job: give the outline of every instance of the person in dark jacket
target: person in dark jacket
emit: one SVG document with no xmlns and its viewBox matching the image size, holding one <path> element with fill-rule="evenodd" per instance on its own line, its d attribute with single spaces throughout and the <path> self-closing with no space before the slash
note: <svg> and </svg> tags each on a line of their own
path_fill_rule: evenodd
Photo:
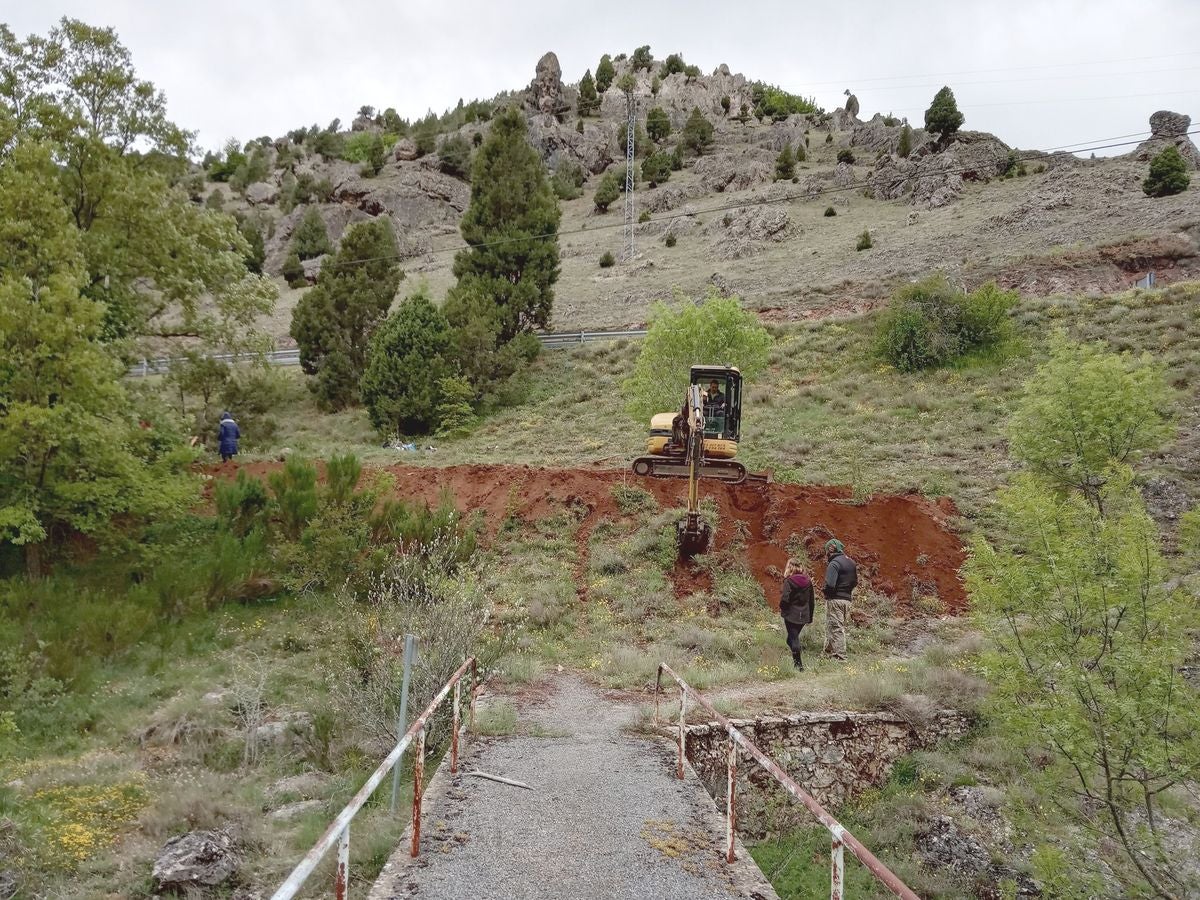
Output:
<svg viewBox="0 0 1200 900">
<path fill-rule="evenodd" d="M 240 431 L 236 423 L 228 411 L 221 413 L 218 437 L 219 443 L 219 452 L 221 456 L 222 462 L 229 462 L 238 452 L 238 442 L 240 438 Z"/>
<path fill-rule="evenodd" d="M 857 565 L 844 551 L 844 544 L 834 537 L 825 544 L 828 561 L 823 592 L 826 600 L 826 639 L 823 652 L 841 660 L 846 659 L 846 627 L 853 590 L 857 584 Z"/>
<path fill-rule="evenodd" d="M 801 652 L 800 636 L 804 625 L 812 623 L 814 610 L 814 588 L 811 580 L 795 559 L 789 559 L 786 563 L 780 601 L 780 613 L 783 619 L 787 635 L 787 644 L 791 652 L 794 666 L 799 672 L 804 670 Z"/>
</svg>

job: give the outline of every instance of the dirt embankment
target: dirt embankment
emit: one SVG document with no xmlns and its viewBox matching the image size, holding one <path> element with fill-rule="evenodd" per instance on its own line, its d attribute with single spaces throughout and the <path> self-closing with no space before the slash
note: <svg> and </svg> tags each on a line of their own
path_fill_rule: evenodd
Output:
<svg viewBox="0 0 1200 900">
<path fill-rule="evenodd" d="M 949 521 L 956 511 L 949 500 L 936 503 L 918 495 L 879 495 L 854 503 L 846 489 L 837 487 L 747 483 L 738 486 L 706 482 L 701 493 L 715 500 L 721 512 L 715 547 L 719 550 L 743 543 L 747 563 L 772 606 L 778 603 L 778 578 L 786 559 L 786 546 L 794 534 L 803 542 L 812 561 L 822 560 L 824 542 L 833 535 L 842 540 L 872 587 L 893 597 L 900 612 L 914 614 L 914 599 L 936 595 L 947 613 L 961 613 L 967 602 L 958 571 L 965 558 L 964 546 Z M 651 493 L 663 508 L 680 508 L 686 501 L 686 481 L 636 478 L 619 470 L 548 469 L 503 465 L 461 465 L 446 467 L 391 466 L 387 469 L 396 479 L 396 493 L 407 499 L 435 504 L 444 490 L 450 492 L 458 509 L 466 513 L 481 511 L 492 534 L 507 514 L 535 522 L 572 505 L 584 511 L 578 534 L 581 570 L 586 567 L 587 538 L 600 520 L 621 518 L 612 489 L 622 483 L 640 486 Z M 677 586 L 685 593 L 705 587 L 680 565 Z M 278 464 L 252 464 L 244 468 L 261 476 Z M 213 474 L 230 477 L 234 467 L 218 467 Z"/>
</svg>

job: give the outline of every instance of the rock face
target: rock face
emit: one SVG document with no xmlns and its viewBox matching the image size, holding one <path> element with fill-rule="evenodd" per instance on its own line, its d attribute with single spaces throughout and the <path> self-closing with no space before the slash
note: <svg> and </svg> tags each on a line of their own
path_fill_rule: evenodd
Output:
<svg viewBox="0 0 1200 900">
<path fill-rule="evenodd" d="M 1132 155 L 1139 161 L 1148 161 L 1168 146 L 1175 146 L 1181 155 L 1193 169 L 1200 169 L 1200 151 L 1187 133 L 1191 123 L 1190 117 L 1184 114 L 1164 110 L 1160 110 L 1150 115 L 1151 137 L 1139 145 Z"/>
<path fill-rule="evenodd" d="M 397 162 L 404 161 L 410 161 L 418 159 L 418 150 L 415 142 L 408 138 L 402 138 L 397 141 L 392 150 L 393 157 Z"/>
<path fill-rule="evenodd" d="M 557 116 L 566 110 L 566 104 L 561 77 L 561 67 L 555 52 L 546 52 L 537 63 L 534 79 L 528 90 L 527 105 L 539 114 Z"/>
<path fill-rule="evenodd" d="M 357 132 L 373 130 L 379 130 L 372 117 L 359 115 L 353 121 L 351 127 L 351 132 Z"/>
<path fill-rule="evenodd" d="M 614 144 L 617 126 L 603 123 L 585 125 L 583 133 L 577 132 L 574 127 L 562 124 L 551 114 L 536 114 L 529 117 L 528 124 L 530 141 L 539 151 L 550 168 L 555 169 L 565 161 L 575 162 L 594 175 L 602 172 L 614 161 Z"/>
<path fill-rule="evenodd" d="M 219 886 L 229 880 L 236 872 L 240 863 L 235 840 L 227 831 L 194 831 L 169 839 L 160 851 L 153 868 L 153 878 L 157 891 L 190 891 L 198 888 Z"/>
<path fill-rule="evenodd" d="M 870 177 L 870 186 L 878 199 L 898 199 L 908 196 L 914 205 L 930 209 L 944 206 L 961 196 L 964 182 L 986 180 L 1001 174 L 1007 166 L 1010 147 L 991 135 L 978 132 L 964 132 L 947 149 L 939 153 L 933 152 L 933 143 L 924 143 L 905 160 L 889 156 L 880 159 Z"/>
<path fill-rule="evenodd" d="M 279 197 L 279 186 L 269 182 L 257 182 L 247 187 L 245 193 L 246 200 L 253 205 L 273 204 Z"/>
<path fill-rule="evenodd" d="M 860 108 L 858 98 L 852 93 L 848 93 L 844 108 L 847 114 L 853 118 L 857 118 L 859 114 Z"/>
<path fill-rule="evenodd" d="M 753 255 L 767 244 L 783 241 L 794 233 L 795 228 L 786 210 L 780 207 L 755 206 L 742 208 L 724 214 L 706 227 L 705 232 L 714 236 L 712 247 L 715 254 L 723 259 L 738 259 Z"/>
<path fill-rule="evenodd" d="M 8 900 L 16 895 L 17 890 L 20 886 L 15 873 L 5 870 L 0 871 L 0 900 Z"/>
<path fill-rule="evenodd" d="M 748 154 L 737 157 L 725 154 L 701 157 L 697 159 L 692 169 L 693 174 L 698 176 L 704 188 L 710 192 L 737 191 L 771 181 L 774 173 L 773 165 L 769 159 L 758 159 Z"/>
</svg>

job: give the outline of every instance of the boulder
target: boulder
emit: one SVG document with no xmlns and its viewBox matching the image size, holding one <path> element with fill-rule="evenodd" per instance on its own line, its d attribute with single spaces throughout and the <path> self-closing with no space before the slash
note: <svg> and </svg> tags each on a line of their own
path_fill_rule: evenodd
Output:
<svg viewBox="0 0 1200 900">
<path fill-rule="evenodd" d="M 693 174 L 699 178 L 705 189 L 711 192 L 737 191 L 746 189 L 755 185 L 772 181 L 774 174 L 773 165 L 767 161 L 744 156 L 736 157 L 726 154 L 718 154 L 699 158 L 693 166 Z"/>
<path fill-rule="evenodd" d="M 1190 117 L 1184 114 L 1161 110 L 1150 115 L 1151 137 L 1139 145 L 1132 155 L 1136 159 L 1144 162 L 1150 160 L 1168 146 L 1175 146 L 1181 155 L 1193 169 L 1200 169 L 1200 152 L 1187 133 L 1191 123 Z"/>
<path fill-rule="evenodd" d="M 527 91 L 526 104 L 532 111 L 544 115 L 560 116 L 567 108 L 561 77 L 561 67 L 555 53 L 547 52 L 539 59 L 535 71 L 535 76 Z"/>
<path fill-rule="evenodd" d="M 15 896 L 20 886 L 16 873 L 8 870 L 2 870 L 0 873 L 0 900 L 9 900 Z"/>
<path fill-rule="evenodd" d="M 359 132 L 377 130 L 379 129 L 372 117 L 360 115 L 353 120 L 351 127 L 351 132 Z"/>
<path fill-rule="evenodd" d="M 400 138 L 392 149 L 392 156 L 397 162 L 404 161 L 411 161 L 418 158 L 418 149 L 414 141 L 408 138 Z"/>
<path fill-rule="evenodd" d="M 315 772 L 305 772 L 299 774 L 285 777 L 274 782 L 266 789 L 267 798 L 273 802 L 292 797 L 303 799 L 313 799 L 325 791 L 329 780 L 328 776 Z"/>
<path fill-rule="evenodd" d="M 252 205 L 272 204 L 278 199 L 280 191 L 278 186 L 269 182 L 257 182 L 248 186 L 245 191 L 245 199 Z"/>
<path fill-rule="evenodd" d="M 575 161 L 589 173 L 598 174 L 604 171 L 614 160 L 614 142 L 617 129 L 615 125 L 586 123 L 582 133 L 576 131 L 574 127 L 559 122 L 555 116 L 547 114 L 535 114 L 528 118 L 528 131 L 531 144 L 539 151 L 549 167 L 555 169 L 564 161 Z"/>
<path fill-rule="evenodd" d="M 854 94 L 847 91 L 846 93 L 847 99 L 844 105 L 844 110 L 852 119 L 857 119 L 860 109 L 858 98 Z"/>
<path fill-rule="evenodd" d="M 235 839 L 227 830 L 193 831 L 170 839 L 163 846 L 154 863 L 152 876 L 157 891 L 192 891 L 197 888 L 218 886 L 230 880 L 238 870 L 240 859 Z"/>
<path fill-rule="evenodd" d="M 324 262 L 329 256 L 329 254 L 324 254 L 315 258 L 304 260 L 302 262 L 302 267 L 306 281 L 311 284 L 315 284 L 319 275 Z"/>
</svg>

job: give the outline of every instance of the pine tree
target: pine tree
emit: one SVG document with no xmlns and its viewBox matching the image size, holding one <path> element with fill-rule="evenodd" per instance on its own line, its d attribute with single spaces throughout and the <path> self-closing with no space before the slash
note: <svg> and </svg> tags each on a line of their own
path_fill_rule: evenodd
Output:
<svg viewBox="0 0 1200 900">
<path fill-rule="evenodd" d="M 365 365 L 371 335 L 388 312 L 403 274 L 395 260 L 396 244 L 390 221 L 384 216 L 352 226 L 344 235 L 337 253 L 324 262 L 315 287 L 301 298 L 293 313 L 290 332 L 300 348 L 300 359 L 303 370 L 315 379 L 309 384 L 323 407 L 340 410 L 354 402 Z"/>
<path fill-rule="evenodd" d="M 620 190 L 615 175 L 611 172 L 606 172 L 597 188 L 593 198 L 596 209 L 602 213 L 607 212 L 609 206 L 619 198 Z"/>
<path fill-rule="evenodd" d="M 897 152 L 898 156 L 902 158 L 907 158 L 910 154 L 912 149 L 913 131 L 910 125 L 906 122 L 901 130 Z"/>
<path fill-rule="evenodd" d="M 775 168 L 775 180 L 789 180 L 793 178 L 795 174 L 795 158 L 790 143 L 787 143 L 776 159 Z"/>
<path fill-rule="evenodd" d="M 308 206 L 300 222 L 292 234 L 292 247 L 301 260 L 312 259 L 332 251 L 332 247 L 324 221 L 317 206 Z"/>
<path fill-rule="evenodd" d="M 296 288 L 305 286 L 306 282 L 304 269 L 301 260 L 293 247 L 288 253 L 281 268 L 280 273 L 290 287 Z"/>
<path fill-rule="evenodd" d="M 925 111 L 925 126 L 927 131 L 940 135 L 940 139 L 943 144 L 947 141 L 949 137 L 959 130 L 964 121 L 964 116 L 958 109 L 953 92 L 948 86 L 944 86 L 936 94 L 930 107 Z"/>
<path fill-rule="evenodd" d="M 663 108 L 657 106 L 648 111 L 646 122 L 646 130 L 650 138 L 656 142 L 661 142 L 670 135 L 671 127 L 669 116 Z"/>
<path fill-rule="evenodd" d="M 608 54 L 604 54 L 601 58 L 597 68 L 595 78 L 597 91 L 601 94 L 607 92 L 615 77 L 615 68 L 611 58 Z"/>
<path fill-rule="evenodd" d="M 446 313 L 454 325 L 462 325 L 475 303 L 464 302 L 467 294 L 488 296 L 494 309 L 497 346 L 549 322 L 553 301 L 553 286 L 560 272 L 557 234 L 561 211 L 538 152 L 529 144 L 526 122 L 519 109 L 512 107 L 495 117 L 488 137 L 477 152 L 472 174 L 471 201 L 461 221 L 461 234 L 470 247 L 457 253 L 452 270 L 459 281 L 447 300 Z"/>
<path fill-rule="evenodd" d="M 807 156 L 805 144 L 801 143 L 798 143 L 794 153 L 795 161 L 798 163 L 806 161 Z M 807 143 L 807 138 L 805 140 Z"/>
<path fill-rule="evenodd" d="M 584 74 L 580 83 L 579 98 L 577 106 L 577 111 L 580 117 L 593 116 L 599 107 L 599 99 L 595 82 L 589 68 Z"/>
<path fill-rule="evenodd" d="M 448 375 L 452 333 L 447 317 L 431 302 L 426 289 L 421 289 L 404 300 L 379 328 L 371 339 L 369 360 L 361 381 L 361 397 L 373 426 L 383 434 L 425 434 L 437 423 L 437 409 L 441 399 L 440 382 Z"/>
<path fill-rule="evenodd" d="M 1157 154 L 1151 162 L 1148 176 L 1143 183 L 1143 190 L 1146 195 L 1154 197 L 1168 196 L 1180 193 L 1187 189 L 1190 183 L 1186 162 L 1175 146 L 1170 145 Z"/>
</svg>

